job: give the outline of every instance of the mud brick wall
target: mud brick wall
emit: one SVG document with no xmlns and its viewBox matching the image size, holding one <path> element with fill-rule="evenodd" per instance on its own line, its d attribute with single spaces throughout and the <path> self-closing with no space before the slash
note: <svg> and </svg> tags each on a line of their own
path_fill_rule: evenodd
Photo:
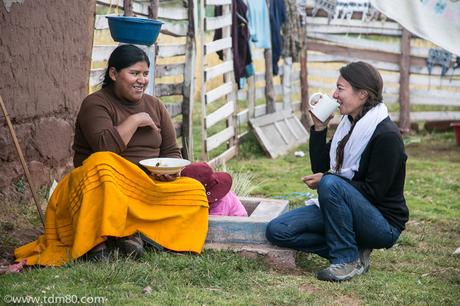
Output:
<svg viewBox="0 0 460 306">
<path fill-rule="evenodd" d="M 9 114 L 36 186 L 41 186 L 50 182 L 52 178 L 58 178 L 71 167 L 72 148 L 75 116 L 81 102 L 88 93 L 88 89 L 96 0 L 0 0 L 0 92 Z M 21 178 L 24 174 L 4 117 L 0 112 L 0 192 L 4 191 Z"/>
</svg>

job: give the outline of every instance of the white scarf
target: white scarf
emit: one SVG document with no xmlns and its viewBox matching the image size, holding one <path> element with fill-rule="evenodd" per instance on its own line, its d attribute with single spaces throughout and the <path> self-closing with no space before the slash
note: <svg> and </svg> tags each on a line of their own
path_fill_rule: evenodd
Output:
<svg viewBox="0 0 460 306">
<path fill-rule="evenodd" d="M 356 124 L 349 139 L 346 144 L 344 150 L 344 157 L 342 167 L 339 171 L 335 171 L 336 163 L 336 154 L 338 143 L 341 140 L 346 136 L 351 127 L 351 123 L 346 116 L 343 116 L 333 137 L 329 154 L 330 154 L 330 167 L 331 171 L 350 180 L 359 169 L 359 165 L 362 154 L 374 132 L 378 124 L 388 117 L 388 111 L 386 106 L 384 103 L 380 103 L 368 111 Z"/>
</svg>

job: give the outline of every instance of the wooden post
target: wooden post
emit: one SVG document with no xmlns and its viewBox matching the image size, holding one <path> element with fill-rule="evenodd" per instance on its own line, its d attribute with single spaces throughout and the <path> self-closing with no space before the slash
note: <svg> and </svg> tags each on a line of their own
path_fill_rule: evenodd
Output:
<svg viewBox="0 0 460 306">
<path fill-rule="evenodd" d="M 399 100 L 400 106 L 399 125 L 401 133 L 410 133 L 410 111 L 409 107 L 410 103 L 410 92 L 409 88 L 410 68 L 411 61 L 410 58 L 410 51 L 411 47 L 410 45 L 411 33 L 402 26 L 401 48 L 400 65 L 400 77 Z"/>
<path fill-rule="evenodd" d="M 307 37 L 306 39 L 307 34 L 306 21 L 302 28 L 301 35 L 302 39 L 301 41 L 302 47 L 301 45 L 300 62 L 300 73 L 301 95 L 301 103 L 300 107 L 301 113 L 301 117 L 300 121 L 307 131 L 309 131 L 311 126 L 313 125 L 313 121 L 309 113 L 310 106 L 308 100 L 309 100 L 308 93 L 308 80 L 307 57 L 307 51 L 308 53 L 307 44 Z"/>
<path fill-rule="evenodd" d="M 292 58 L 290 57 L 285 57 L 284 60 L 283 73 L 282 77 L 283 91 L 283 110 L 290 108 L 292 109 L 291 102 L 291 90 L 292 82 L 291 78 L 292 66 Z"/>
<path fill-rule="evenodd" d="M 264 49 L 265 69 L 265 88 L 266 108 L 266 112 L 267 114 L 276 112 L 275 98 L 273 82 L 272 58 L 272 50 L 270 49 Z"/>
<path fill-rule="evenodd" d="M 148 8 L 149 10 L 149 18 L 152 19 L 156 19 L 158 18 L 159 0 L 150 0 L 150 4 Z"/>
<path fill-rule="evenodd" d="M 237 111 L 237 99 L 238 85 L 235 81 L 234 72 L 232 71 L 224 74 L 224 83 L 233 82 L 233 88 L 232 92 L 227 95 L 227 101 L 232 101 L 235 105 L 235 110 L 231 116 L 229 116 L 226 123 L 227 127 L 234 127 L 234 135 L 231 139 L 230 137 L 228 145 L 230 147 L 236 146 L 237 153 L 239 149 L 238 134 Z M 236 7 L 233 7 L 233 1 L 232 4 L 223 6 L 222 15 L 232 14 L 233 10 L 236 10 Z M 222 38 L 231 37 L 232 33 L 232 30 L 230 26 L 222 28 Z M 231 59 L 233 59 L 233 55 L 232 48 L 229 48 L 223 51 L 224 57 L 224 61 Z"/>
<path fill-rule="evenodd" d="M 123 2 L 124 16 L 134 16 L 132 2 L 132 0 L 124 0 Z"/>
<path fill-rule="evenodd" d="M 208 161 L 208 155 L 206 143 L 207 143 L 207 131 L 206 122 L 205 118 L 207 113 L 206 108 L 206 92 L 207 88 L 206 84 L 205 75 L 206 55 L 205 43 L 206 39 L 206 33 L 204 25 L 206 18 L 205 14 L 206 8 L 205 1 L 199 1 L 200 7 L 198 15 L 200 19 L 199 24 L 199 32 L 198 32 L 200 40 L 199 47 L 201 51 L 201 55 L 199 65 L 200 74 L 201 82 L 200 92 L 201 120 L 201 160 Z"/>
<path fill-rule="evenodd" d="M 255 118 L 255 110 L 256 98 L 255 91 L 256 93 L 255 79 L 255 75 L 251 76 L 247 79 L 248 88 L 247 91 L 248 111 L 248 119 L 252 119 Z"/>
<path fill-rule="evenodd" d="M 158 54 L 158 47 L 156 43 L 142 48 L 146 53 L 149 59 L 150 63 L 150 69 L 148 78 L 149 82 L 147 88 L 145 92 L 151 95 L 155 95 L 155 82 L 156 58 L 156 54 Z M 150 4 L 148 8 L 148 18 L 153 19 L 157 19 L 158 14 L 159 0 L 150 0 Z"/>
<path fill-rule="evenodd" d="M 275 97 L 273 81 L 272 52 L 272 48 L 268 49 L 264 49 L 265 71 L 265 88 L 266 110 L 266 114 L 273 113 L 276 111 Z M 267 7 L 270 8 L 270 2 L 271 1 L 267 0 Z"/>
<path fill-rule="evenodd" d="M 192 120 L 194 85 L 195 61 L 195 26 L 194 1 L 188 1 L 188 28 L 186 40 L 186 53 L 185 58 L 184 81 L 182 111 L 182 134 L 183 158 L 193 161 L 193 143 L 192 124 Z"/>
</svg>

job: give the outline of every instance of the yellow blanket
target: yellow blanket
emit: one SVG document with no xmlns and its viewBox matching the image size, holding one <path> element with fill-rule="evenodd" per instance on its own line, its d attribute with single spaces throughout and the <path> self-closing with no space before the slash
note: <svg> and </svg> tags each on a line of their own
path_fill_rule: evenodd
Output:
<svg viewBox="0 0 460 306">
<path fill-rule="evenodd" d="M 191 178 L 181 177 L 172 182 L 161 182 L 153 180 L 137 166 L 117 155 L 109 152 L 99 152 L 90 156 L 82 165 L 65 176 L 56 188 L 49 202 L 46 213 L 45 232 L 37 240 L 16 249 L 15 254 L 17 261 L 27 259 L 27 265 L 60 265 L 82 256 L 92 248 L 105 240 L 107 236 L 124 237 L 139 231 L 164 247 L 176 251 L 188 251 L 200 253 L 204 245 L 208 226 L 208 204 L 204 188 L 199 182 Z"/>
</svg>

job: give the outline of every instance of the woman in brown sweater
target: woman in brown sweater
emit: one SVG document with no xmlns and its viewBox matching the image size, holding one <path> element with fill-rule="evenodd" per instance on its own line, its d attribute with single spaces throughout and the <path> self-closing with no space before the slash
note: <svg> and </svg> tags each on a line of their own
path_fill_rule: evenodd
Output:
<svg viewBox="0 0 460 306">
<path fill-rule="evenodd" d="M 27 258 L 29 264 L 58 265 L 85 255 L 89 259 L 104 259 L 113 247 L 125 254 L 138 258 L 144 254 L 143 243 L 139 233 L 170 250 L 200 252 L 204 244 L 207 230 L 207 201 L 204 187 L 192 178 L 180 178 L 171 174 L 151 175 L 138 164 L 141 159 L 160 157 L 181 158 L 173 123 L 164 105 L 156 98 L 144 93 L 147 86 L 150 62 L 145 52 L 133 45 L 121 45 L 114 50 L 110 57 L 102 88 L 84 99 L 77 117 L 74 142 L 74 170 L 63 179 L 55 190 L 48 206 L 44 237 L 16 250 L 17 260 Z"/>
</svg>

